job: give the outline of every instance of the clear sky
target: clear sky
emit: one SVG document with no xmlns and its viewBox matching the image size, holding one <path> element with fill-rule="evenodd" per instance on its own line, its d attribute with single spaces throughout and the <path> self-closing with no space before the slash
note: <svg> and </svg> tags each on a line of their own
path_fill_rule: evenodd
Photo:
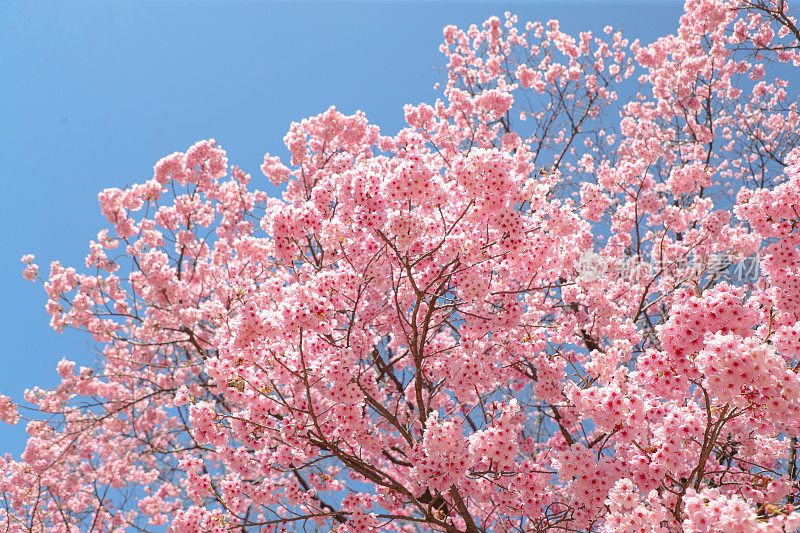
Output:
<svg viewBox="0 0 800 533">
<path fill-rule="evenodd" d="M 331 105 L 348 114 L 360 109 L 387 134 L 402 128 L 403 104 L 435 100 L 444 62 L 438 50 L 445 24 L 467 26 L 508 10 L 518 14 L 521 21 L 560 18 L 563 30 L 573 33 L 588 29 L 599 33 L 606 24 L 622 28 L 627 36 L 649 42 L 676 29 L 683 4 L 677 0 L 480 2 L 445 1 L 277 2 L 255 1 L 63 1 L 3 0 L 0 4 L 0 180 L 5 199 L 0 210 L 0 336 L 0 392 L 19 401 L 25 388 L 56 385 L 55 363 L 63 356 L 89 366 L 95 358 L 87 337 L 70 331 L 60 335 L 49 329 L 43 288 L 22 279 L 20 255 L 34 252 L 44 275 L 53 259 L 81 270 L 88 244 L 105 225 L 97 206 L 97 193 L 105 187 L 120 187 L 150 178 L 153 164 L 164 155 L 183 150 L 200 139 L 215 138 L 228 153 L 229 160 L 253 175 L 257 187 L 277 193 L 258 170 L 265 152 L 286 156 L 282 139 L 291 122 L 322 112 Z M 0 452 L 20 453 L 25 439 L 24 422 L 13 428 L 0 423 Z"/>
</svg>

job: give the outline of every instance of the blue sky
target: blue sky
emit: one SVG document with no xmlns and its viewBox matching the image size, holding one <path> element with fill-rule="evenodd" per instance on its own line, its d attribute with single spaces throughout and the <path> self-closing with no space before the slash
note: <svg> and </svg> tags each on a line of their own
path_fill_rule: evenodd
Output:
<svg viewBox="0 0 800 533">
<path fill-rule="evenodd" d="M 68 1 L 6 0 L 0 3 L 0 183 L 6 199 L 0 214 L 0 272 L 4 305 L 0 306 L 0 392 L 19 401 L 25 388 L 56 385 L 55 365 L 62 356 L 89 365 L 95 359 L 85 336 L 71 331 L 60 335 L 49 329 L 43 288 L 22 279 L 20 255 L 34 252 L 44 274 L 54 258 L 69 266 L 82 267 L 88 244 L 105 225 L 97 206 L 97 193 L 105 187 L 120 187 L 150 178 L 153 164 L 162 156 L 186 148 L 200 139 L 214 138 L 227 150 L 230 161 L 251 173 L 260 189 L 277 192 L 257 170 L 265 152 L 286 156 L 282 139 L 290 123 L 334 106 L 348 114 L 360 109 L 387 134 L 402 128 L 402 105 L 434 100 L 444 61 L 438 50 L 445 24 L 467 26 L 508 10 L 519 14 L 520 21 L 559 18 L 565 31 L 600 30 L 607 24 L 623 27 L 625 35 L 647 42 L 675 30 L 683 4 L 678 1 L 532 1 L 528 2 L 396 1 L 353 2 L 179 1 Z M 0 424 L 0 452 L 18 453 L 24 448 L 24 423 L 14 427 Z"/>
</svg>

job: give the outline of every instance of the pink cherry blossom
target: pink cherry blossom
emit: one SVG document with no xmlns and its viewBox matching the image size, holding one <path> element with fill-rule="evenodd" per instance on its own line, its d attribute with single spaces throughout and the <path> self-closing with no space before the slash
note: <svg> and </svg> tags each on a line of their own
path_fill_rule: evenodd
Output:
<svg viewBox="0 0 800 533">
<path fill-rule="evenodd" d="M 0 395 L 0 421 L 27 421 L 28 444 L 21 457 L 0 459 L 0 525 L 11 531 L 129 530 L 210 531 L 542 531 L 663 532 L 794 531 L 800 528 L 798 450 L 800 431 L 800 122 L 796 87 L 778 75 L 800 64 L 796 18 L 784 1 L 688 0 L 676 32 L 647 45 L 609 26 L 600 35 L 565 33 L 557 20 L 521 23 L 510 12 L 463 29 L 447 25 L 441 50 L 448 66 L 440 100 L 405 106 L 406 128 L 385 135 L 360 112 L 348 116 L 332 107 L 288 127 L 288 161 L 266 153 L 260 170 L 283 194 L 272 199 L 210 139 L 162 158 L 144 183 L 101 191 L 97 199 L 108 224 L 91 242 L 80 269 L 52 262 L 46 280 L 29 253 L 22 258 L 25 279 L 42 281 L 53 329 L 74 328 L 91 336 L 99 361 L 91 369 L 63 359 L 56 364 L 59 385 Z"/>
</svg>

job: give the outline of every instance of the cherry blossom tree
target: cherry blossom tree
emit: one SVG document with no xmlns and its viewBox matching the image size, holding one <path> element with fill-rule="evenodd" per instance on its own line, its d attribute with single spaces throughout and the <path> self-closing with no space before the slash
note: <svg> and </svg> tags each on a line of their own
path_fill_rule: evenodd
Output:
<svg viewBox="0 0 800 533">
<path fill-rule="evenodd" d="M 285 140 L 292 160 L 265 155 L 262 171 L 284 194 L 279 200 L 255 188 L 212 139 L 158 161 L 151 180 L 125 189 L 105 189 L 98 200 L 110 227 L 98 234 L 80 270 L 53 262 L 44 278 L 31 255 L 23 257 L 25 278 L 43 281 L 52 328 L 84 330 L 99 349 L 94 369 L 58 362 L 59 386 L 26 391 L 24 407 L 0 396 L 0 418 L 10 424 L 27 421 L 28 445 L 21 457 L 0 459 L 0 522 L 6 531 L 254 531 L 319 530 L 329 531 L 795 531 L 800 527 L 797 444 L 800 427 L 800 133 L 797 89 L 787 81 L 800 65 L 800 30 L 785 0 L 688 0 L 676 33 L 646 45 L 608 27 L 603 35 L 566 35 L 555 21 L 520 24 L 510 13 L 464 30 L 448 25 L 441 48 L 448 65 L 442 100 L 405 108 L 407 128 L 385 136 L 360 113 L 348 117 L 333 109 L 291 125 Z"/>
</svg>

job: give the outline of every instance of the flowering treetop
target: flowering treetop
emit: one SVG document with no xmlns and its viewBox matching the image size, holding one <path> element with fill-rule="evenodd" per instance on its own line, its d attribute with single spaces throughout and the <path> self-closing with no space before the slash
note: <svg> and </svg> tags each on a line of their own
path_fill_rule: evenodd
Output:
<svg viewBox="0 0 800 533">
<path fill-rule="evenodd" d="M 405 108 L 407 127 L 388 137 L 361 114 L 346 116 L 334 109 L 292 125 L 285 138 L 291 160 L 265 155 L 262 171 L 284 191 L 282 200 L 250 188 L 251 177 L 233 166 L 212 139 L 158 161 L 152 179 L 126 189 L 106 189 L 98 197 L 110 227 L 97 235 L 81 272 L 54 262 L 44 283 L 53 327 L 85 330 L 102 349 L 97 368 L 59 362 L 60 386 L 24 394 L 42 415 L 28 421 L 29 444 L 19 460 L 0 459 L 0 523 L 10 531 L 147 530 L 198 531 L 320 529 L 351 531 L 793 531 L 800 526 L 797 451 L 800 419 L 800 154 L 796 89 L 776 74 L 800 66 L 800 32 L 784 0 L 688 0 L 677 33 L 645 46 L 608 27 L 603 35 L 566 35 L 555 21 L 520 24 L 510 13 L 465 30 L 447 26 L 441 49 L 448 61 L 443 99 Z M 762 271 L 750 280 L 730 276 L 732 267 L 756 256 Z M 16 404 L 2 396 L 0 418 L 13 424 L 21 418 Z M 39 269 L 28 254 L 24 275 L 36 281 Z"/>
</svg>

